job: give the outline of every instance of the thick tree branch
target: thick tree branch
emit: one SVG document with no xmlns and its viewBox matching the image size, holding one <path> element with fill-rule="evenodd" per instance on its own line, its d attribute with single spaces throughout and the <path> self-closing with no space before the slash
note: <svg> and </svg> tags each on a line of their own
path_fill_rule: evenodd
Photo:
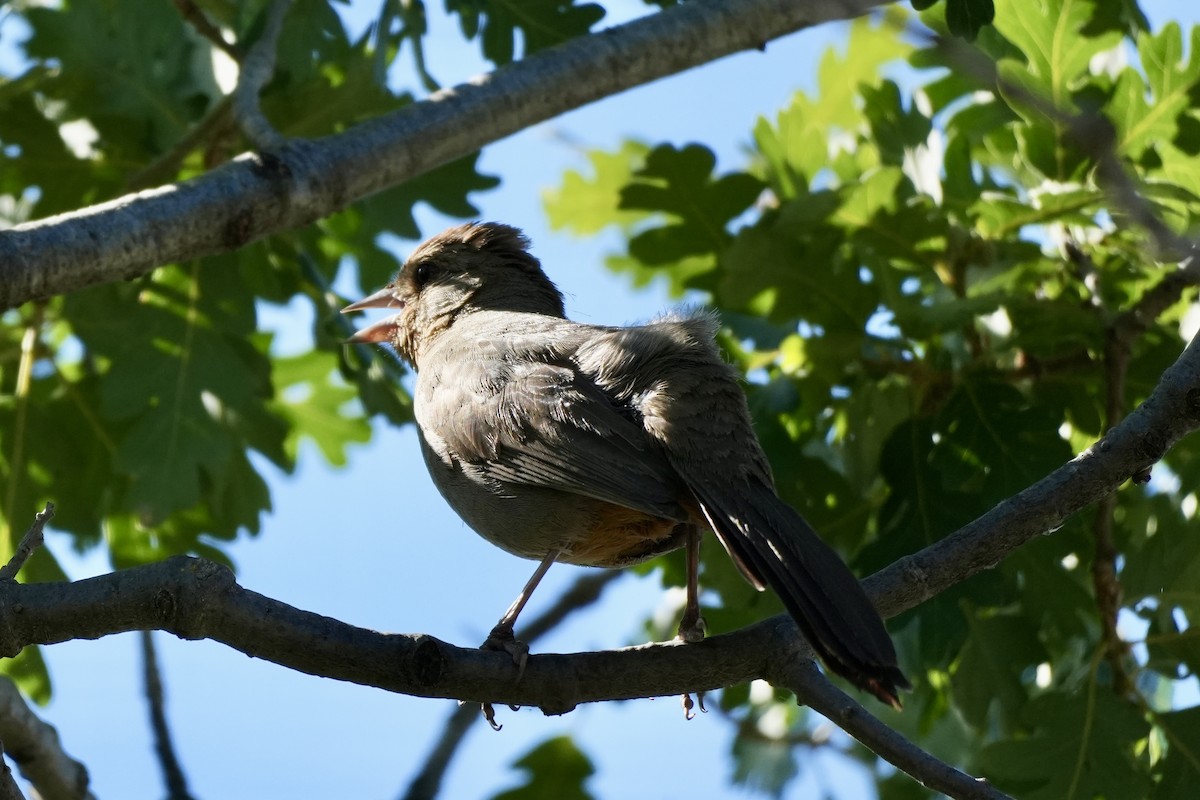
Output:
<svg viewBox="0 0 1200 800">
<path fill-rule="evenodd" d="M 204 560 L 182 557 L 69 584 L 0 584 L 0 655 L 15 655 L 23 646 L 102 636 L 131 630 L 162 629 L 188 639 L 208 638 L 299 671 L 413 695 L 535 706 L 550 714 L 566 713 L 582 702 L 673 695 L 709 690 L 772 675 L 781 667 L 812 656 L 790 618 L 782 616 L 695 644 L 652 644 L 615 651 L 531 656 L 522 681 L 505 654 L 456 647 L 425 635 L 380 634 L 297 609 L 239 587 L 229 570 Z M 1009 552 L 1034 537 L 1057 529 L 1067 517 L 1118 488 L 1129 476 L 1145 471 L 1184 435 L 1200 427 L 1200 336 L 1164 374 L 1153 394 L 1098 443 L 1069 463 L 945 539 L 880 571 L 866 581 L 866 588 L 885 616 L 892 616 L 1001 561 Z"/>
<path fill-rule="evenodd" d="M 742 50 L 764 47 L 772 39 L 824 22 L 861 16 L 882 0 L 696 0 L 611 29 L 571 41 L 337 135 L 311 141 L 292 141 L 269 153 L 245 155 L 195 180 L 131 194 L 105 203 L 0 232 L 0 308 L 146 273 L 159 265 L 235 249 L 270 234 L 306 225 L 366 196 L 420 175 L 531 125 L 602 98 Z"/>
<path fill-rule="evenodd" d="M 865 580 L 865 586 L 884 616 L 892 616 L 919 604 L 969 576 L 999 563 L 1005 556 L 1034 537 L 1056 531 L 1067 518 L 1116 490 L 1130 477 L 1141 474 L 1159 460 L 1178 440 L 1200 427 L 1200 335 L 1189 344 L 1176 362 L 1166 370 L 1150 397 L 1089 449 L 1036 483 L 1004 501 L 979 518 L 944 539 L 912 555 L 903 558 Z"/>
<path fill-rule="evenodd" d="M 93 796 L 89 790 L 89 777 L 85 767 L 68 756 L 64 751 L 55 728 L 38 718 L 29 708 L 17 687 L 8 678 L 0 678 L 0 738 L 6 755 L 18 765 L 24 778 L 30 782 L 43 800 L 92 800 Z"/>
<path fill-rule="evenodd" d="M 413 695 L 536 706 L 551 714 L 566 713 L 582 702 L 681 694 L 687 691 L 715 688 L 760 676 L 769 660 L 804 647 L 789 619 L 784 617 L 695 645 L 655 644 L 614 651 L 568 655 L 546 654 L 531 656 L 522 681 L 507 654 L 470 648 L 459 648 L 425 635 L 385 634 L 358 628 L 269 599 L 238 585 L 229 569 L 201 559 L 179 556 L 165 561 L 72 583 L 56 584 L 0 584 L 0 655 L 11 656 L 28 644 L 95 638 L 119 632 L 161 628 L 185 639 L 214 639 L 246 653 L 304 672 Z"/>
<path fill-rule="evenodd" d="M 167 561 L 68 584 L 0 584 L 0 655 L 14 655 L 24 646 L 103 636 L 131 630 L 163 629 L 187 639 L 210 638 L 247 653 L 305 672 L 415 695 L 536 706 L 551 714 L 565 713 L 581 702 L 674 695 L 717 688 L 762 677 L 783 659 L 810 655 L 789 618 L 783 616 L 693 645 L 654 644 L 606 652 L 531 656 L 524 680 L 517 682 L 515 669 L 505 654 L 455 647 L 425 635 L 387 635 L 361 629 L 280 603 L 238 586 L 229 570 L 199 559 L 177 557 Z M 999 561 L 1022 543 L 1058 528 L 1066 518 L 1118 488 L 1128 477 L 1149 467 L 1183 436 L 1200 426 L 1200 340 L 1191 342 L 1148 399 L 1091 449 L 952 535 L 878 572 L 864 583 L 883 614 L 893 617 Z"/>
</svg>

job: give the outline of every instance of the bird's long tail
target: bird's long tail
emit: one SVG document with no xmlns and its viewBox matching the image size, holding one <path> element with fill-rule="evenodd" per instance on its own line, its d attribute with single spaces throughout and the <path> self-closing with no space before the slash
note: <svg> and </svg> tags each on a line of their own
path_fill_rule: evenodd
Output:
<svg viewBox="0 0 1200 800">
<path fill-rule="evenodd" d="M 823 541 L 801 515 L 777 497 L 772 488 L 752 480 L 737 491 L 694 492 L 714 532 L 748 579 L 760 588 L 765 584 L 776 592 L 823 662 L 833 671 L 892 706 L 899 708 L 898 689 L 911 687 L 898 667 L 894 645 L 879 615 L 855 577 L 833 549 Z M 736 507 L 730 507 L 730 496 L 737 496 Z"/>
</svg>

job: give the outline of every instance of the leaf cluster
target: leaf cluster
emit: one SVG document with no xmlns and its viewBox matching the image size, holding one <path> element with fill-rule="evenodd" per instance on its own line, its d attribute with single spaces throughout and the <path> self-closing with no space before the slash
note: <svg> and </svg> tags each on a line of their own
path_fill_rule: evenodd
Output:
<svg viewBox="0 0 1200 800">
<path fill-rule="evenodd" d="M 616 225 L 628 243 L 608 264 L 636 284 L 662 279 L 678 295 L 711 303 L 723 312 L 728 356 L 746 373 L 751 404 L 781 492 L 865 574 L 938 540 L 1073 457 L 1144 397 L 1182 346 L 1180 328 L 1194 290 L 1131 324 L 1175 266 L 1155 260 L 1153 246 L 1097 171 L 1105 153 L 1067 122 L 1081 113 L 1112 126 L 1111 153 L 1136 179 L 1143 201 L 1176 233 L 1194 230 L 1200 199 L 1196 178 L 1200 29 L 1186 48 L 1177 24 L 1152 33 L 1135 7 L 1074 0 L 998 1 L 994 28 L 978 29 L 977 50 L 965 51 L 914 29 L 898 15 L 852 25 L 846 50 L 824 55 L 814 92 L 800 92 L 772 119 L 758 119 L 747 165 L 723 172 L 703 144 L 626 144 L 620 151 L 590 154 L 590 172 L 572 172 L 546 199 L 551 222 L 584 234 Z M 903 667 L 919 682 L 904 714 L 889 722 L 1022 798 L 1184 796 L 1181 781 L 1200 778 L 1191 708 L 1177 708 L 1172 697 L 1197 671 L 1199 541 L 1194 535 L 1196 442 L 1185 442 L 1158 467 L 1153 482 L 1121 491 L 1111 515 L 1121 599 L 1118 628 L 1134 644 L 1108 659 L 1094 573 L 1100 524 L 1087 515 L 893 622 Z M 717 631 L 760 617 L 772 599 L 753 597 L 719 552 L 707 553 L 702 582 L 720 596 L 705 616 Z M 761 746 L 743 735 L 735 749 L 743 780 L 780 790 L 796 764 L 763 762 Z M 955 12 L 949 4 L 923 20 L 938 31 Z M 912 789 L 883 781 L 882 796 L 905 795 Z M 760 716 L 743 694 L 732 704 Z M 790 734 L 813 723 L 799 714 Z M 1114 671 L 1133 676 L 1128 689 Z"/>
<path fill-rule="evenodd" d="M 228 563 L 223 545 L 243 533 L 255 534 L 271 504 L 268 476 L 293 472 L 305 442 L 329 464 L 344 465 L 349 447 L 369 440 L 368 415 L 403 423 L 411 419 L 411 401 L 399 383 L 405 368 L 386 354 L 340 344 L 350 332 L 334 284 L 352 293 L 386 282 L 399 266 L 383 235 L 420 236 L 412 212 L 418 202 L 459 217 L 477 214 L 468 194 L 496 186 L 497 180 L 478 172 L 472 155 L 367 200 L 314 226 L 214 258 L 161 266 L 148 276 L 6 310 L 0 340 L 0 558 L 6 560 L 32 509 L 71 487 L 54 523 L 82 550 L 102 544 L 115 567 L 155 561 L 176 553 L 193 553 Z M 84 0 L 22 10 L 29 35 L 19 44 L 25 59 L 22 73 L 0 80 L 0 141 L 6 161 L 0 179 L 0 224 L 9 225 L 97 203 L 145 185 L 188 179 L 250 147 L 231 118 L 224 74 L 237 67 L 223 51 L 243 55 L 262 32 L 266 2 L 177 4 L 204 16 L 212 30 L 202 31 L 171 3 L 137 4 Z M 372 31 L 354 38 L 334 6 L 322 0 L 299 0 L 285 19 L 274 77 L 261 96 L 264 113 L 289 137 L 324 136 L 412 101 L 408 93 L 389 88 Z M 264 313 L 311 320 L 285 342 L 262 330 Z M 27 580 L 64 580 L 52 555 L 43 548 L 25 567 Z M 22 684 L 45 699 L 49 684 L 32 650 Z M 224 39 L 217 48 L 205 35 Z"/>
</svg>

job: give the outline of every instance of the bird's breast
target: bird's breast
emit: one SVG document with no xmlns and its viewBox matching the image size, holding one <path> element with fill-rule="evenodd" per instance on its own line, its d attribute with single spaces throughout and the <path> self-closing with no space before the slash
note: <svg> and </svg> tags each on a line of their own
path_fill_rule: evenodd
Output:
<svg viewBox="0 0 1200 800">
<path fill-rule="evenodd" d="M 562 551 L 559 561 L 583 566 L 618 567 L 636 564 L 683 546 L 685 530 L 679 522 L 582 495 L 534 486 L 507 483 L 489 479 L 471 465 L 451 460 L 447 462 L 430 443 L 425 432 L 420 432 L 421 449 L 433 482 L 445 500 L 472 530 L 497 547 L 520 557 L 540 560 L 551 550 Z"/>
</svg>

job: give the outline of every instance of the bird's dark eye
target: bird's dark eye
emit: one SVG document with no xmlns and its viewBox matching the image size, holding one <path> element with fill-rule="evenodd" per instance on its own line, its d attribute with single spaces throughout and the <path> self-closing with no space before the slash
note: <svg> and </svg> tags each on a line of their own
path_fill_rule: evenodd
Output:
<svg viewBox="0 0 1200 800">
<path fill-rule="evenodd" d="M 423 262 L 416 267 L 413 273 L 413 279 L 418 289 L 422 288 L 429 280 L 432 276 L 434 271 L 432 265 L 427 262 Z"/>
</svg>

